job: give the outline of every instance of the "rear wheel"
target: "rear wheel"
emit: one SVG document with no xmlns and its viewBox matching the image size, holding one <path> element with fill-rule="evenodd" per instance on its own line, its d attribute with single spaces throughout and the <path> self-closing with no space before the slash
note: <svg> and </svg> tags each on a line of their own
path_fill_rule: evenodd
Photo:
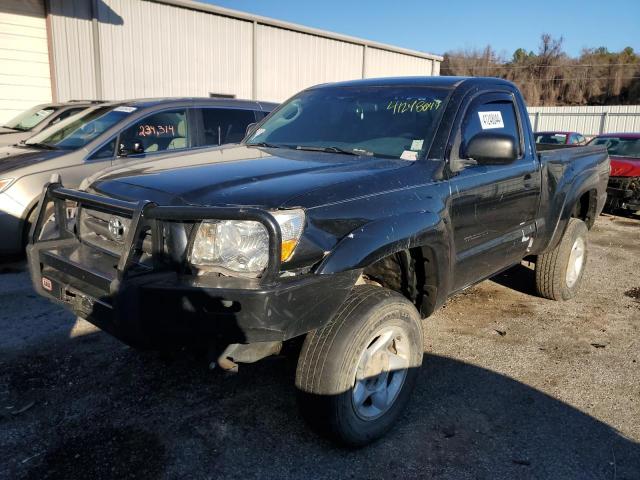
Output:
<svg viewBox="0 0 640 480">
<path fill-rule="evenodd" d="M 401 295 L 380 287 L 365 285 L 356 286 L 332 321 L 324 327 L 307 335 L 299 358 L 295 384 L 299 391 L 299 406 L 304 417 L 313 427 L 341 443 L 353 446 L 361 446 L 378 439 L 394 425 L 408 401 L 422 363 L 423 347 L 421 319 L 415 307 Z"/>
<path fill-rule="evenodd" d="M 542 297 L 554 300 L 567 300 L 573 298 L 577 293 L 581 284 L 587 259 L 587 225 L 581 220 L 572 217 L 560 242 L 554 249 L 537 257 L 535 268 L 536 287 L 537 291 Z"/>
</svg>

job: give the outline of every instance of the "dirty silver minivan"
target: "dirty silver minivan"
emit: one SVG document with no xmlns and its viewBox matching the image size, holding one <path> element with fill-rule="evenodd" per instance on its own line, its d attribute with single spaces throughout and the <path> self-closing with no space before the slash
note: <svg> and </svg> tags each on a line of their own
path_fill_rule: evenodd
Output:
<svg viewBox="0 0 640 480">
<path fill-rule="evenodd" d="M 269 103 L 229 99 L 182 98 L 178 99 L 153 99 L 105 103 L 68 119 L 53 127 L 45 130 L 19 145 L 0 149 L 0 255 L 14 254 L 23 250 L 34 212 L 42 189 L 54 173 L 60 174 L 66 186 L 77 187 L 84 178 L 106 168 L 154 158 L 160 159 L 180 152 L 238 142 L 243 139 L 248 125 L 260 120 L 277 105 Z"/>
</svg>

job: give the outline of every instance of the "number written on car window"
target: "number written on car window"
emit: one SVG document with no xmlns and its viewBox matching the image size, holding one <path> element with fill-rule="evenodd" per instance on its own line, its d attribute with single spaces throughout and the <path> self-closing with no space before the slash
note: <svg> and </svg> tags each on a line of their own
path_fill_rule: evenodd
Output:
<svg viewBox="0 0 640 480">
<path fill-rule="evenodd" d="M 176 127 L 173 125 L 156 125 L 142 124 L 138 126 L 138 136 L 142 137 L 153 136 L 159 136 L 168 135 L 175 136 Z"/>
</svg>

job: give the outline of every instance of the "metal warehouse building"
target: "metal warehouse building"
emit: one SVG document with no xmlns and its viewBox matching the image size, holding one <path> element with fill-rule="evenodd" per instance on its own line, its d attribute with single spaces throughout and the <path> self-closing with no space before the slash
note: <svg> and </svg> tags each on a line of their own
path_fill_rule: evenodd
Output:
<svg viewBox="0 0 640 480">
<path fill-rule="evenodd" d="M 75 99 L 119 99 L 140 97 L 220 95 L 280 102 L 300 89 L 318 83 L 367 77 L 410 75 L 438 75 L 442 57 L 328 32 L 187 0 L 1 0 L 0 8 L 0 123 L 37 103 Z"/>
</svg>

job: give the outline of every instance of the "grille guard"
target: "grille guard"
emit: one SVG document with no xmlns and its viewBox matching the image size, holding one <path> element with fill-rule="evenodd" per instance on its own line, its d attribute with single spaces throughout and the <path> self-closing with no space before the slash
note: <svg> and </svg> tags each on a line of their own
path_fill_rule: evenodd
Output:
<svg viewBox="0 0 640 480">
<path fill-rule="evenodd" d="M 131 225 L 124 241 L 125 247 L 117 266 L 117 278 L 121 281 L 132 263 L 135 250 L 134 243 L 144 229 L 150 228 L 152 240 L 152 257 L 155 265 L 162 253 L 162 221 L 242 220 L 259 221 L 267 230 L 269 237 L 269 263 L 260 277 L 260 283 L 269 284 L 279 276 L 281 265 L 281 232 L 279 224 L 269 212 L 260 209 L 247 207 L 160 206 L 150 201 L 143 200 L 136 202 L 130 202 L 66 188 L 58 181 L 45 184 L 37 209 L 36 220 L 32 226 L 29 235 L 29 245 L 39 244 L 44 248 L 46 243 L 53 248 L 57 242 L 74 238 L 80 242 L 79 235 L 68 228 L 65 209 L 67 201 L 77 202 L 79 210 L 84 206 L 96 208 L 106 212 L 131 218 Z M 51 202 L 55 206 L 55 220 L 59 234 L 58 238 L 49 240 L 39 240 L 44 224 L 44 213 Z"/>
</svg>

